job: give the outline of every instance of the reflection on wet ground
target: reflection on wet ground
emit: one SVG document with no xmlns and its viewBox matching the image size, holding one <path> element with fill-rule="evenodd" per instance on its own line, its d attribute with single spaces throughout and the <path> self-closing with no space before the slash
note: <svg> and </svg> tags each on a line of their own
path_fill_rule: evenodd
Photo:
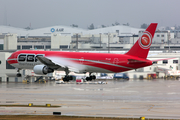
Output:
<svg viewBox="0 0 180 120">
<path fill-rule="evenodd" d="M 26 104 L 31 103 L 39 105 L 49 103 L 55 105 L 60 105 L 63 107 L 57 108 L 50 108 L 52 109 L 44 108 L 35 108 L 31 109 L 27 108 L 19 109 L 21 108 L 10 108 L 0 107 L 0 114 L 49 114 L 51 115 L 53 111 L 61 111 L 65 115 L 75 115 L 92 116 L 115 117 L 138 117 L 142 116 L 160 118 L 180 118 L 180 113 L 179 115 L 180 107 L 180 81 L 176 80 L 130 80 L 128 81 L 106 81 L 109 83 L 107 84 L 55 84 L 55 82 L 49 82 L 45 84 L 31 83 L 27 84 L 21 83 L 0 83 L 0 104 Z M 33 113 L 35 109 L 36 113 Z"/>
</svg>

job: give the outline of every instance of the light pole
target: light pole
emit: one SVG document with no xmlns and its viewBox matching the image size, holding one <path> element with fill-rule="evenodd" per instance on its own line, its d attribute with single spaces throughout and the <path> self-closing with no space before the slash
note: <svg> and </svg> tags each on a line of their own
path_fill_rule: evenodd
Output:
<svg viewBox="0 0 180 120">
<path fill-rule="evenodd" d="M 76 34 L 76 51 L 78 51 L 78 34 Z"/>
<path fill-rule="evenodd" d="M 101 32 L 100 34 L 100 49 L 101 47 Z"/>
<path fill-rule="evenodd" d="M 108 53 L 110 53 L 110 33 L 108 33 Z"/>
</svg>

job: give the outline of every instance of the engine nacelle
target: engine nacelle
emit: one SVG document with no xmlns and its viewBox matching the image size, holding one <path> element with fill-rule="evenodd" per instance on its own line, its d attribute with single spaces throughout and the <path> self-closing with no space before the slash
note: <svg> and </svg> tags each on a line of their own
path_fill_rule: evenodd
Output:
<svg viewBox="0 0 180 120">
<path fill-rule="evenodd" d="M 54 72 L 54 69 L 48 68 L 47 66 L 43 65 L 35 65 L 33 69 L 33 70 L 35 74 L 46 75 L 47 73 L 51 73 Z"/>
</svg>

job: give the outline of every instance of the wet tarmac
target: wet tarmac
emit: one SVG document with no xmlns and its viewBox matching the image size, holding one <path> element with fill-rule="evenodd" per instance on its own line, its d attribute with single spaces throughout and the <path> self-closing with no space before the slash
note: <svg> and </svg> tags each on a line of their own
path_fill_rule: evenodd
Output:
<svg viewBox="0 0 180 120">
<path fill-rule="evenodd" d="M 180 119 L 180 81 L 176 80 L 131 80 L 127 81 L 108 81 L 108 84 L 55 84 L 55 82 L 41 83 L 42 84 L 36 83 L 25 84 L 23 83 L 0 83 L 0 104 L 25 104 L 32 103 L 36 105 L 44 105 L 46 104 L 59 105 L 62 106 L 58 108 L 20 107 L 0 107 L 0 115 L 51 115 L 55 112 L 61 112 L 62 115 L 79 116 L 86 116 L 109 117 L 117 117 L 138 118 L 144 116 L 147 118 L 159 118 L 174 119 L 172 118 Z"/>
</svg>

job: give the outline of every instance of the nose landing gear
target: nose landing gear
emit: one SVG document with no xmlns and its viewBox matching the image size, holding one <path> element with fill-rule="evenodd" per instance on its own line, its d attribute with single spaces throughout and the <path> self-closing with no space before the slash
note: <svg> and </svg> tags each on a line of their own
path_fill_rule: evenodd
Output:
<svg viewBox="0 0 180 120">
<path fill-rule="evenodd" d="M 17 72 L 16 76 L 19 77 L 21 77 L 20 69 L 18 69 Z"/>
</svg>

